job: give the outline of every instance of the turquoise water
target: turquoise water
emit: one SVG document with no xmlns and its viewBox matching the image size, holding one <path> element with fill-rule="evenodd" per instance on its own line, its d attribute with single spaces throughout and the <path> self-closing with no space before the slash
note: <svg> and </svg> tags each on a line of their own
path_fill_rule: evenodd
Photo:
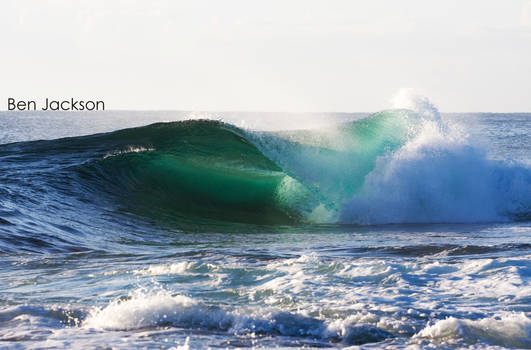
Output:
<svg viewBox="0 0 531 350">
<path fill-rule="evenodd" d="M 0 347 L 15 348 L 99 347 L 194 348 L 223 347 L 290 348 L 297 347 L 432 348 L 492 347 L 531 348 L 531 227 L 529 223 L 531 210 L 531 114 L 428 115 L 420 111 L 392 110 L 371 114 L 296 115 L 237 113 L 195 114 L 180 112 L 108 112 L 88 114 L 0 112 Z"/>
</svg>

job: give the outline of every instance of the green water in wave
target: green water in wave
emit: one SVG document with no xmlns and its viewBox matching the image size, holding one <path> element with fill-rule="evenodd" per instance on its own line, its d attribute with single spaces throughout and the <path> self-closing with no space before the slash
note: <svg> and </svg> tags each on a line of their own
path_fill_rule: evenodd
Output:
<svg viewBox="0 0 531 350">
<path fill-rule="evenodd" d="M 251 133 L 250 138 L 268 158 L 272 160 L 287 174 L 306 187 L 318 201 L 319 214 L 305 209 L 305 217 L 318 222 L 335 221 L 337 212 L 344 201 L 351 199 L 363 185 L 365 176 L 373 170 L 377 157 L 396 150 L 417 133 L 420 125 L 420 117 L 409 110 L 393 110 L 377 113 L 357 121 L 336 125 L 325 129 L 294 131 L 274 133 Z"/>
<path fill-rule="evenodd" d="M 406 111 L 391 111 L 379 113 L 359 121 L 338 125 L 325 130 L 264 133 L 245 131 L 221 122 L 200 120 L 158 124 L 120 131 L 107 135 L 111 140 L 121 139 L 121 152 L 115 152 L 95 164 L 98 174 L 103 174 L 104 181 L 113 184 L 114 188 L 127 203 L 128 208 L 138 208 L 157 217 L 171 217 L 183 222 L 219 221 L 264 224 L 285 224 L 297 222 L 331 222 L 343 200 L 351 198 L 361 186 L 364 178 L 373 168 L 377 157 L 398 147 L 406 140 L 410 127 L 408 122 L 410 114 Z"/>
</svg>

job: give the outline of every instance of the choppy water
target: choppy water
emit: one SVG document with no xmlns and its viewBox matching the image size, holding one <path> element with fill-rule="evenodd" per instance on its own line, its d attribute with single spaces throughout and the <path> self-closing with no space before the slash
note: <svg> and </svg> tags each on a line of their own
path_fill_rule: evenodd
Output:
<svg viewBox="0 0 531 350">
<path fill-rule="evenodd" d="M 110 112 L 91 114 L 50 114 L 0 113 L 0 336 L 0 348 L 108 347 L 113 348 L 303 347 L 424 348 L 531 348 L 531 139 L 531 114 L 442 115 L 421 109 L 388 111 L 370 116 L 359 114 L 306 115 L 256 114 L 198 114 L 163 112 Z M 224 120 L 161 124 L 107 134 L 93 134 L 158 122 L 207 117 Z M 302 124 L 313 130 L 299 132 Z"/>
</svg>

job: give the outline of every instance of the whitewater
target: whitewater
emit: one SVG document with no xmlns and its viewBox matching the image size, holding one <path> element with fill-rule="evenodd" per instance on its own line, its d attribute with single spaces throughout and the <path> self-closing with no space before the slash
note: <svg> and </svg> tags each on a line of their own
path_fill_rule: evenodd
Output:
<svg viewBox="0 0 531 350">
<path fill-rule="evenodd" d="M 370 113 L 285 114 L 281 113 L 225 113 L 112 111 L 88 113 L 0 112 L 0 348 L 124 348 L 139 347 L 163 349 L 242 348 L 353 348 L 376 349 L 531 348 L 531 114 L 443 114 L 426 98 L 403 89 L 386 110 Z"/>
</svg>

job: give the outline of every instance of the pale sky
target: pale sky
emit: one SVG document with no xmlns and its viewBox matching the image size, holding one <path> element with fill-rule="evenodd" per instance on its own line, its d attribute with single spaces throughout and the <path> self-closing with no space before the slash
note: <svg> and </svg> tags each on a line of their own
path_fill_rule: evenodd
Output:
<svg viewBox="0 0 531 350">
<path fill-rule="evenodd" d="M 46 97 L 57 98 L 104 99 L 107 109 L 124 109 L 240 111 L 372 112 L 390 107 L 391 97 L 401 88 L 410 87 L 429 97 L 444 112 L 470 112 L 477 111 L 514 112 L 531 111 L 531 0 L 345 0 L 262 0 L 121 1 L 117 0 L 1 0 L 0 6 L 0 109 L 7 109 L 7 97 L 36 100 Z"/>
</svg>

